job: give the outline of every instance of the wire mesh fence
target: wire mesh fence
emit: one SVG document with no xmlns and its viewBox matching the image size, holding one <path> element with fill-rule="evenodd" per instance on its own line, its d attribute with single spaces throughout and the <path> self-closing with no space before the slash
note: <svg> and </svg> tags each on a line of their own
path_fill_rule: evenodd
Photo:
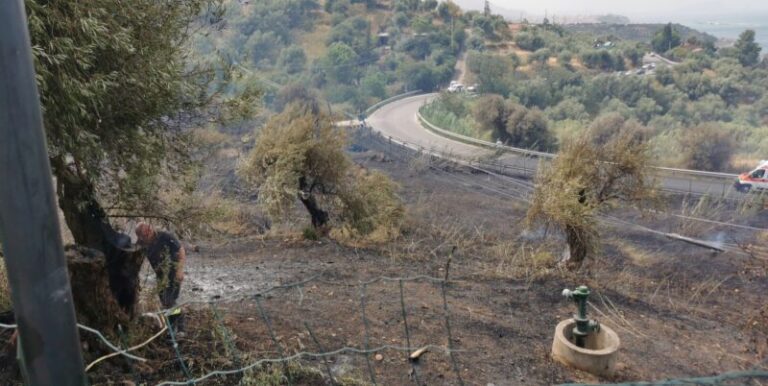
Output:
<svg viewBox="0 0 768 386">
<path fill-rule="evenodd" d="M 178 377 L 155 383 L 162 385 L 222 384 L 222 377 L 243 375 L 266 364 L 285 366 L 306 361 L 324 368 L 324 382 L 337 385 L 337 371 L 332 370 L 329 360 L 341 356 L 356 356 L 364 359 L 366 366 L 353 366 L 364 369 L 367 383 L 377 384 L 381 373 L 390 371 L 394 368 L 409 368 L 398 373 L 407 374 L 410 383 L 422 384 L 418 372 L 425 362 L 421 356 L 428 351 L 435 357 L 443 353 L 445 358 L 428 361 L 439 365 L 443 361 L 441 368 L 453 368 L 456 384 L 463 384 L 457 363 L 457 355 L 462 352 L 451 340 L 450 322 L 451 316 L 447 294 L 450 286 L 447 268 L 444 278 L 425 276 L 393 277 L 381 276 L 358 282 L 335 280 L 322 273 L 291 283 L 270 287 L 243 297 L 187 302 L 179 306 L 188 310 L 193 308 L 210 310 L 216 328 L 223 332 L 222 340 L 232 360 L 234 367 L 192 371 L 190 364 L 196 356 L 185 352 L 184 339 L 180 339 L 174 328 L 169 328 L 168 317 L 176 308 L 156 311 L 164 326 L 146 342 L 129 348 L 122 348 L 108 339 L 105 334 L 86 326 L 79 326 L 83 330 L 97 335 L 113 352 L 94 361 L 87 366 L 88 370 L 108 359 L 119 355 L 132 362 L 147 362 L 133 353 L 164 334 L 172 348 L 178 367 Z M 408 327 L 407 319 L 418 307 L 409 304 L 409 286 L 427 286 L 442 293 L 442 304 L 434 309 L 441 311 L 426 319 L 421 314 L 422 322 L 427 319 L 435 329 L 444 322 L 444 337 L 433 342 L 428 341 L 429 337 L 414 337 L 413 326 Z M 265 352 L 277 354 L 256 358 L 254 353 L 248 353 L 248 362 L 236 345 L 225 320 L 227 314 L 247 316 L 255 323 L 261 322 L 265 331 L 264 339 L 270 346 Z M 346 307 L 351 325 L 344 335 L 322 321 L 319 309 L 353 303 L 356 297 L 359 301 L 359 307 Z M 291 347 L 286 343 L 288 335 L 302 336 L 305 331 L 313 341 L 314 350 L 302 345 Z M 342 289 L 329 299 L 320 299 L 320 304 L 310 305 L 308 292 L 322 293 L 329 288 Z M 392 360 L 388 367 L 372 363 L 382 361 L 381 355 L 386 353 L 401 353 L 403 360 Z M 387 325 L 371 320 L 370 309 L 372 305 L 378 307 L 377 318 L 386 315 Z M 281 384 L 291 384 L 291 377 L 284 377 Z M 268 304 L 276 299 L 283 299 L 278 306 Z M 16 325 L 2 324 L 0 328 L 13 329 Z M 294 291 L 301 293 L 300 299 L 291 298 Z M 378 337 L 385 333 L 389 336 L 386 340 Z M 450 360 L 453 366 L 445 365 Z"/>
<path fill-rule="evenodd" d="M 336 384 L 336 375 L 329 362 L 331 358 L 341 356 L 355 356 L 362 359 L 365 364 L 355 366 L 363 370 L 366 381 L 371 384 L 380 384 L 382 372 L 391 372 L 393 367 L 411 369 L 397 372 L 407 374 L 410 382 L 422 385 L 419 375 L 420 367 L 426 365 L 415 353 L 428 351 L 436 355 L 441 352 L 448 357 L 435 363 L 451 361 L 455 379 L 454 384 L 463 384 L 456 358 L 462 351 L 453 344 L 450 328 L 450 309 L 447 295 L 450 285 L 448 276 L 441 278 L 427 276 L 393 277 L 381 276 L 358 282 L 332 280 L 322 273 L 293 283 L 271 287 L 240 299 L 219 299 L 214 302 L 187 302 L 185 307 L 207 307 L 214 313 L 216 322 L 226 329 L 221 314 L 234 313 L 253 316 L 254 322 L 261 322 L 265 341 L 269 342 L 269 350 L 277 355 L 258 358 L 229 369 L 215 369 L 199 375 L 190 375 L 183 348 L 170 330 L 170 335 L 179 365 L 179 379 L 163 381 L 158 385 L 179 385 L 196 384 L 223 376 L 242 374 L 266 364 L 285 366 L 289 363 L 310 360 L 324 372 L 326 382 Z M 412 315 L 417 307 L 408 304 L 408 285 L 430 286 L 442 293 L 441 313 L 428 318 L 435 328 L 442 318 L 445 329 L 440 341 L 428 342 L 422 337 L 418 346 L 407 323 L 408 314 Z M 343 308 L 347 313 L 350 326 L 341 333 L 325 323 L 317 322 L 322 319 L 319 308 L 329 306 L 336 309 Z M 287 335 L 304 336 L 303 332 L 309 334 L 314 351 L 302 345 L 289 347 Z M 388 366 L 379 365 L 383 354 L 390 352 L 401 353 L 405 361 L 394 361 Z M 326 296 L 332 293 L 331 299 L 319 299 L 320 304 L 310 304 L 309 294 L 315 292 Z M 373 304 L 378 308 L 377 321 L 373 322 L 370 312 Z M 233 353 L 238 352 L 228 336 L 225 341 Z M 290 295 L 295 292 L 300 293 L 298 300 Z M 356 302 L 355 297 L 359 302 L 359 307 L 349 307 Z M 385 326 L 379 318 L 387 318 Z M 379 337 L 384 334 L 388 337 L 385 341 Z M 377 291 L 370 291 L 373 286 L 378 286 Z M 285 378 L 285 383 L 290 384 L 290 378 Z M 270 306 L 270 302 L 280 304 Z"/>
</svg>

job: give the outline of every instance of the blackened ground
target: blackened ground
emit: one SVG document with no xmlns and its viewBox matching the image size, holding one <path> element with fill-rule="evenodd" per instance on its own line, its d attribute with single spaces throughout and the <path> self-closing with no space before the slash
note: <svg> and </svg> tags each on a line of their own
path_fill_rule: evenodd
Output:
<svg viewBox="0 0 768 386">
<path fill-rule="evenodd" d="M 415 366 L 415 374 L 426 385 L 456 385 L 460 377 L 467 385 L 547 385 L 573 381 L 584 382 L 647 380 L 708 375 L 751 368 L 765 359 L 768 348 L 768 309 L 764 295 L 768 289 L 766 257 L 733 252 L 719 254 L 627 227 L 602 227 L 603 249 L 577 273 L 558 269 L 557 260 L 563 251 L 562 238 L 551 230 L 524 231 L 525 205 L 510 188 L 486 175 L 469 173 L 442 164 L 432 170 L 423 158 L 400 159 L 362 146 L 353 158 L 361 165 L 386 172 L 401 185 L 401 194 L 408 206 L 409 218 L 405 234 L 393 243 L 353 248 L 327 239 L 313 241 L 301 239 L 301 223 L 292 231 L 200 242 L 198 252 L 190 253 L 182 300 L 197 302 L 186 307 L 189 321 L 188 333 L 180 339 L 180 351 L 193 378 L 217 369 L 234 369 L 261 359 L 282 357 L 302 351 L 317 352 L 347 347 L 365 348 L 366 335 L 361 306 L 362 287 L 359 283 L 379 276 L 408 277 L 423 275 L 443 278 L 450 258 L 449 284 L 445 288 L 458 375 L 448 355 L 438 349 L 426 352 Z M 584 284 L 592 288 L 590 315 L 617 331 L 621 339 L 618 374 L 612 379 L 600 379 L 553 362 L 549 354 L 555 324 L 574 313 L 574 305 L 560 297 L 562 289 Z M 441 285 L 418 280 L 402 284 L 411 346 L 449 346 Z M 162 380 L 187 380 L 165 336 L 135 353 L 150 360 L 143 364 L 113 358 L 94 368 L 94 385 L 125 380 L 155 384 Z M 399 282 L 378 282 L 365 287 L 368 347 L 406 346 Z M 304 359 L 298 363 L 313 374 L 293 378 L 292 384 L 318 384 L 329 366 L 336 379 L 370 381 L 366 357 L 347 352 L 322 359 Z M 414 385 L 414 369 L 402 351 L 386 350 L 369 357 L 378 384 Z M 722 238 L 730 243 L 761 243 L 754 232 L 679 224 L 700 236 L 723 233 Z M 666 217 L 641 218 L 626 210 L 614 214 L 662 231 L 672 227 Z M 316 276 L 302 286 L 276 290 L 258 298 L 264 312 L 260 312 L 255 293 L 274 286 L 299 282 Z M 200 383 L 211 385 L 236 385 L 243 379 L 237 375 Z M 131 342 L 139 342 L 157 329 L 147 323 Z M 152 309 L 150 279 L 145 284 L 145 309 Z M 752 224 L 764 224 L 766 213 L 756 212 L 747 220 Z M 259 372 L 284 371 L 279 365 Z M 310 336 L 307 325 L 320 343 L 322 350 Z M 265 315 L 273 329 L 275 343 L 265 321 Z M 297 207 L 296 215 L 304 219 L 307 215 Z M 86 353 L 89 362 L 98 355 Z"/>
</svg>

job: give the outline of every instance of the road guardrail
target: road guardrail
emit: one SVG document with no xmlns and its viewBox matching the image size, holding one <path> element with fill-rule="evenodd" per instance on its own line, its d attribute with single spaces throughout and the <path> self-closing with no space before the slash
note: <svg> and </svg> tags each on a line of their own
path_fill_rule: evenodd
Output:
<svg viewBox="0 0 768 386">
<path fill-rule="evenodd" d="M 364 112 L 366 116 L 367 116 L 374 112 L 381 107 L 385 105 L 407 97 L 419 94 L 422 90 L 416 90 L 396 95 L 387 99 L 381 101 L 367 108 Z"/>
<path fill-rule="evenodd" d="M 453 132 L 439 127 L 433 124 L 424 118 L 420 112 L 417 112 L 417 119 L 424 124 L 426 128 L 438 134 L 461 142 L 495 150 L 502 150 L 511 153 L 519 154 L 528 157 L 535 157 L 549 159 L 553 159 L 556 154 L 508 146 L 474 138 Z M 714 172 L 666 167 L 652 166 L 653 169 L 663 173 L 701 178 L 716 179 L 720 180 L 725 179 L 733 180 L 737 178 L 737 174 L 718 172 Z"/>
</svg>

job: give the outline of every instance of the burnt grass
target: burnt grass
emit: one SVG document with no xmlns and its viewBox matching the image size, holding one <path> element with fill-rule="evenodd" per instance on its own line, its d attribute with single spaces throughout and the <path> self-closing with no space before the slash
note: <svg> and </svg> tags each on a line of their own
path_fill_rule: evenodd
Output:
<svg viewBox="0 0 768 386">
<path fill-rule="evenodd" d="M 285 357 L 300 352 L 320 352 L 353 347 L 406 346 L 399 281 L 382 281 L 365 285 L 364 300 L 368 334 L 362 316 L 362 282 L 380 276 L 403 278 L 425 275 L 450 279 L 445 287 L 455 366 L 443 349 L 449 346 L 441 284 L 422 280 L 402 283 L 411 348 L 434 345 L 415 362 L 408 361 L 407 352 L 388 349 L 368 356 L 347 352 L 320 358 L 303 357 L 287 366 L 277 364 L 258 366 L 248 373 L 211 378 L 200 385 L 270 384 L 312 385 L 327 382 L 327 368 L 343 384 L 370 384 L 368 360 L 379 385 L 414 385 L 416 377 L 425 385 L 458 385 L 460 379 L 467 385 L 545 385 L 572 382 L 619 382 L 707 376 L 755 367 L 768 355 L 767 266 L 765 258 L 731 251 L 720 254 L 637 230 L 614 226 L 602 226 L 603 247 L 599 255 L 590 259 L 577 273 L 558 268 L 557 260 L 563 251 L 562 239 L 554 232 L 524 232 L 525 204 L 487 188 L 492 177 L 442 165 L 430 169 L 418 160 L 394 159 L 372 149 L 357 148 L 352 158 L 362 166 L 382 170 L 398 182 L 410 215 L 403 237 L 385 245 L 350 246 L 324 237 L 315 241 L 301 238 L 301 221 L 295 231 L 245 235 L 241 238 L 207 240 L 196 243 L 198 251 L 190 253 L 183 300 L 199 301 L 187 307 L 187 334 L 179 339 L 179 349 L 192 378 L 213 371 L 239 368 L 261 359 Z M 598 378 L 552 361 L 550 351 L 555 324 L 573 314 L 575 306 L 561 297 L 561 290 L 583 284 L 592 288 L 590 315 L 619 333 L 621 344 L 617 375 L 610 379 Z M 90 373 L 93 384 L 158 383 L 164 380 L 187 381 L 166 335 L 135 352 L 149 361 L 141 363 L 115 357 L 100 364 Z M 762 242 L 753 233 L 722 228 L 697 228 L 700 235 L 718 232 L 743 244 Z M 617 210 L 617 214 L 655 229 L 670 228 L 668 218 L 641 218 Z M 17 377 L 11 348 L 1 357 L 3 385 Z M 158 329 L 147 322 L 131 341 L 140 342 Z M 107 352 L 91 342 L 85 354 L 87 363 Z M 304 284 L 275 290 L 257 297 L 253 294 L 271 287 L 309 280 Z M 759 212 L 748 220 L 753 224 L 764 224 L 766 215 Z"/>
</svg>

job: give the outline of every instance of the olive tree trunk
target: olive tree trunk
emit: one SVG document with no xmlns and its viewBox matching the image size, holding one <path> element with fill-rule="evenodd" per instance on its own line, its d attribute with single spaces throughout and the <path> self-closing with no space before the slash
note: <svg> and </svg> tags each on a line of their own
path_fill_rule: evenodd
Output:
<svg viewBox="0 0 768 386">
<path fill-rule="evenodd" d="M 566 240 L 569 250 L 569 257 L 566 262 L 569 267 L 576 268 L 580 267 L 587 256 L 589 251 L 589 242 L 588 238 L 589 236 L 579 229 L 568 225 L 565 229 Z"/>
<path fill-rule="evenodd" d="M 313 188 L 307 183 L 305 178 L 301 177 L 299 180 L 299 198 L 302 203 L 310 214 L 312 226 L 317 230 L 320 230 L 327 225 L 329 218 L 328 213 L 320 208 L 315 197 L 312 193 Z"/>
<path fill-rule="evenodd" d="M 79 320 L 88 320 L 95 324 L 106 323 L 102 327 L 115 327 L 115 322 L 133 318 L 140 288 L 139 273 L 144 257 L 143 251 L 131 248 L 129 237 L 114 230 L 108 220 L 106 213 L 97 200 L 95 189 L 89 181 L 75 173 L 61 162 L 54 162 L 54 172 L 57 178 L 57 193 L 60 207 L 77 246 L 76 248 L 69 248 L 67 253 L 73 293 Z M 122 314 L 112 320 L 106 320 L 104 316 L 117 311 L 116 306 Z"/>
<path fill-rule="evenodd" d="M 327 225 L 328 221 L 328 213 L 320 208 L 313 196 L 309 196 L 308 198 L 300 197 L 300 200 L 305 207 L 309 213 L 311 217 L 311 222 L 314 229 L 320 229 Z"/>
</svg>

